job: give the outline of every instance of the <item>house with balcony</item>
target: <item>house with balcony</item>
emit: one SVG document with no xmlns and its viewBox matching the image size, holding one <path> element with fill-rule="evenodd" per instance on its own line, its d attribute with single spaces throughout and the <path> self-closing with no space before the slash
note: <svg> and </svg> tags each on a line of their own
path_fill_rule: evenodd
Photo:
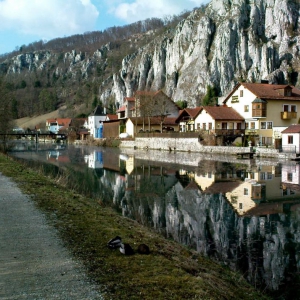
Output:
<svg viewBox="0 0 300 300">
<path fill-rule="evenodd" d="M 204 106 L 191 109 L 185 109 L 181 111 L 176 121 L 180 127 L 180 131 L 199 131 L 202 135 L 205 134 L 214 138 L 217 143 L 221 145 L 234 142 L 236 138 L 240 138 L 240 142 L 242 142 L 245 129 L 245 124 L 244 119 L 237 111 L 230 107 L 224 106 Z"/>
<path fill-rule="evenodd" d="M 177 121 L 179 125 L 179 131 L 182 132 L 196 131 L 197 130 L 200 123 L 197 124 L 196 125 L 195 120 L 199 114 L 202 108 L 203 107 L 197 107 L 193 108 L 186 108 L 180 111 L 180 112 L 177 118 Z"/>
<path fill-rule="evenodd" d="M 133 137 L 138 133 L 142 133 L 172 131 L 178 131 L 178 125 L 176 122 L 176 118 L 167 117 L 162 120 L 160 117 L 151 117 L 147 118 L 139 117 L 130 117 L 132 118 L 128 118 L 125 124 L 126 126 L 126 133 Z M 169 130 L 164 130 L 165 128 Z"/>
<path fill-rule="evenodd" d="M 223 104 L 233 108 L 245 119 L 245 133 L 247 140 L 251 140 L 254 145 L 273 145 L 277 148 L 281 148 L 281 132 L 290 125 L 298 122 L 299 117 L 298 112 L 300 108 L 300 90 L 290 85 L 282 85 L 263 83 L 238 83 L 235 87 L 224 99 Z"/>
</svg>

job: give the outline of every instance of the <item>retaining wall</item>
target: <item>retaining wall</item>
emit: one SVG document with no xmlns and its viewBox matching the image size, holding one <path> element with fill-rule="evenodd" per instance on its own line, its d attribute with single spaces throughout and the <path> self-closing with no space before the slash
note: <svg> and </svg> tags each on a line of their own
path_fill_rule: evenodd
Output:
<svg viewBox="0 0 300 300">
<path fill-rule="evenodd" d="M 251 147 L 220 146 L 204 146 L 199 143 L 197 138 L 150 138 L 152 137 L 144 138 L 138 138 L 138 137 L 133 140 L 121 140 L 120 148 L 150 149 L 157 150 L 173 151 L 192 152 L 204 153 L 215 154 L 236 155 L 236 153 L 245 152 L 249 152 L 254 149 Z M 273 157 L 278 158 L 280 154 L 277 149 L 259 147 L 255 147 L 255 156 L 264 157 Z M 291 158 L 289 156 L 285 158 Z"/>
</svg>

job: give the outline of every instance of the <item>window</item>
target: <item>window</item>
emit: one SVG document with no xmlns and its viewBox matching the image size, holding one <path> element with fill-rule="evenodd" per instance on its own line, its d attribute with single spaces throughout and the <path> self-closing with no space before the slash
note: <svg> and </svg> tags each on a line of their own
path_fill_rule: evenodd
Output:
<svg viewBox="0 0 300 300">
<path fill-rule="evenodd" d="M 240 97 L 243 97 L 243 90 L 240 90 Z"/>
<path fill-rule="evenodd" d="M 261 129 L 266 129 L 266 122 L 261 122 Z"/>
<path fill-rule="evenodd" d="M 222 123 L 222 129 L 227 129 L 227 123 L 223 122 Z"/>
<path fill-rule="evenodd" d="M 248 195 L 248 188 L 244 188 L 244 195 Z"/>
<path fill-rule="evenodd" d="M 241 123 L 237 123 L 237 129 L 240 130 L 242 129 L 242 124 Z"/>
<path fill-rule="evenodd" d="M 232 96 L 232 100 L 231 101 L 232 103 L 236 103 L 239 102 L 238 96 L 236 95 L 234 96 Z"/>
<path fill-rule="evenodd" d="M 244 108 L 244 112 L 249 112 L 249 105 L 245 105 Z"/>
<path fill-rule="evenodd" d="M 245 129 L 248 129 L 249 127 L 249 123 L 247 121 L 245 124 Z"/>
<path fill-rule="evenodd" d="M 250 128 L 253 129 L 255 129 L 255 122 L 251 122 L 250 124 Z"/>
<path fill-rule="evenodd" d="M 266 144 L 268 145 L 272 145 L 272 137 L 267 137 L 266 140 Z"/>
<path fill-rule="evenodd" d="M 287 180 L 291 182 L 292 180 L 293 182 L 293 173 L 288 173 L 287 176 Z"/>
<path fill-rule="evenodd" d="M 272 124 L 274 123 L 272 122 L 267 122 L 267 129 L 272 129 L 273 128 Z"/>
<path fill-rule="evenodd" d="M 238 199 L 238 197 L 237 196 L 233 196 L 232 194 L 231 198 L 231 202 L 234 204 L 236 204 Z"/>
<path fill-rule="evenodd" d="M 297 105 L 292 105 L 284 104 L 283 107 L 283 111 L 286 112 L 297 112 Z"/>
<path fill-rule="evenodd" d="M 243 209 L 243 203 L 239 203 L 239 209 Z"/>
<path fill-rule="evenodd" d="M 206 123 L 203 123 L 202 126 L 203 130 L 206 130 Z"/>
<path fill-rule="evenodd" d="M 212 128 L 212 123 L 208 123 L 208 126 L 211 131 Z"/>
<path fill-rule="evenodd" d="M 293 144 L 293 135 L 289 135 L 288 138 L 288 144 Z"/>
</svg>

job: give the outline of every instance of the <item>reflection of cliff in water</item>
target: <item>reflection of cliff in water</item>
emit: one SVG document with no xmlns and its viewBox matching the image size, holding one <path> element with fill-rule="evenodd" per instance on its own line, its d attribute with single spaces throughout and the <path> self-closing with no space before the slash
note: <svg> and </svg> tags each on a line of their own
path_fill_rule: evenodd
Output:
<svg viewBox="0 0 300 300">
<path fill-rule="evenodd" d="M 69 186 L 114 208 L 125 216 L 132 218 L 147 226 L 154 228 L 166 237 L 171 238 L 234 269 L 239 270 L 254 286 L 276 293 L 276 298 L 289 299 L 297 299 L 299 282 L 298 276 L 300 267 L 299 246 L 300 164 L 288 162 L 281 165 L 273 161 L 241 160 L 237 161 L 230 157 L 221 157 L 218 161 L 208 155 L 204 157 L 191 159 L 190 154 L 179 155 L 166 152 L 135 152 L 140 158 L 129 153 L 113 155 L 112 149 L 96 149 L 90 152 L 88 148 L 71 148 L 68 153 L 62 150 L 54 155 L 48 156 L 47 161 L 53 164 L 52 168 L 45 164 L 44 169 L 52 173 L 65 173 L 60 177 L 69 179 Z M 38 165 L 38 159 L 45 161 L 45 152 L 30 154 L 32 164 Z M 18 153 L 19 158 L 27 153 Z"/>
<path fill-rule="evenodd" d="M 287 190 L 287 184 L 283 184 L 281 178 L 281 168 L 265 166 L 260 168 L 244 169 L 242 167 L 223 164 L 221 169 L 217 164 L 209 162 L 210 168 L 209 172 L 203 170 L 196 172 L 181 170 L 176 170 L 152 166 L 137 166 L 131 173 L 124 176 L 121 184 L 123 193 L 118 193 L 118 197 L 114 198 L 122 208 L 123 215 L 137 220 L 145 225 L 153 227 L 166 236 L 195 249 L 200 253 L 211 257 L 233 268 L 241 271 L 254 286 L 271 290 L 282 290 L 283 283 L 295 281 L 300 267 L 299 256 L 299 212 L 297 208 L 299 204 L 298 198 L 294 197 L 300 193 Z M 291 198 L 285 198 L 281 198 L 288 194 Z M 119 183 L 115 185 L 120 187 Z"/>
</svg>

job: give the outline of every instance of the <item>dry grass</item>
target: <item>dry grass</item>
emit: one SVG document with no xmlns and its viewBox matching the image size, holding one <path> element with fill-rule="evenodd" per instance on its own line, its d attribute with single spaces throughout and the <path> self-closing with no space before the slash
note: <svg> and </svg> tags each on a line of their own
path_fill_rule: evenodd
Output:
<svg viewBox="0 0 300 300">
<path fill-rule="evenodd" d="M 59 118 L 59 110 L 57 110 L 50 113 L 38 116 L 30 117 L 26 117 L 19 119 L 15 120 L 15 122 L 16 126 L 21 128 L 25 129 L 29 128 L 32 129 L 37 125 L 42 123 L 46 123 L 47 118 L 48 119 L 55 118 Z"/>
<path fill-rule="evenodd" d="M 79 260 L 83 262 L 91 279 L 99 283 L 99 288 L 107 299 L 238 299 L 268 299 L 248 285 L 241 276 L 174 242 L 166 239 L 154 232 L 127 218 L 122 217 L 109 207 L 104 207 L 102 203 L 94 199 L 90 199 L 71 191 L 60 185 L 54 180 L 27 168 L 7 157 L 0 155 L 0 169 L 3 174 L 13 178 L 24 192 L 30 195 L 38 207 L 45 212 L 52 224 L 58 229 L 65 244 Z M 131 256 L 125 256 L 118 251 L 108 249 L 107 242 L 116 235 L 120 236 L 135 249 L 143 242 L 150 247 L 150 255 L 142 255 L 137 253 Z"/>
</svg>

